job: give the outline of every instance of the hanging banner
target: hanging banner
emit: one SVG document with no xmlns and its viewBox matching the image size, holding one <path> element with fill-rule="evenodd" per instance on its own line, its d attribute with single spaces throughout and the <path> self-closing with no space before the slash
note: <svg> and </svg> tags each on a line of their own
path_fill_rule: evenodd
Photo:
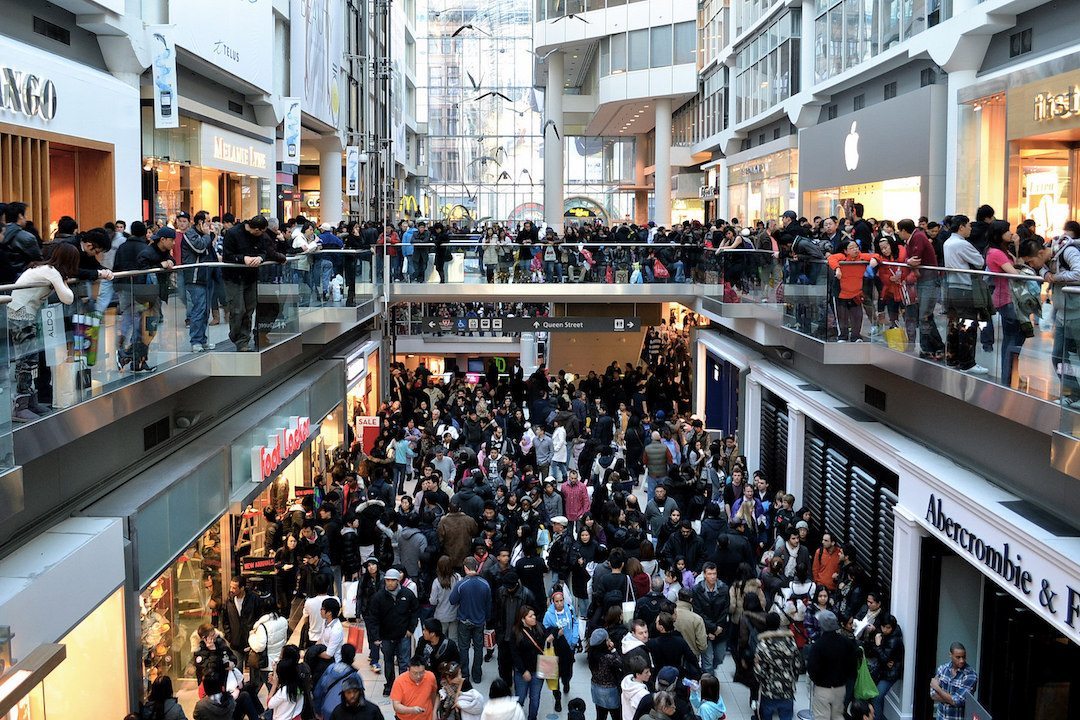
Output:
<svg viewBox="0 0 1080 720">
<path fill-rule="evenodd" d="M 360 146 L 346 146 L 346 195 L 357 199 L 360 195 Z"/>
<path fill-rule="evenodd" d="M 300 165 L 301 123 L 301 100 L 297 97 L 285 97 L 283 100 L 285 108 L 284 131 L 284 155 L 281 161 L 286 164 Z"/>
<path fill-rule="evenodd" d="M 166 25 L 152 26 L 152 75 L 154 90 L 155 129 L 179 128 L 179 116 L 176 63 L 176 51 L 172 36 L 172 26 Z"/>
</svg>

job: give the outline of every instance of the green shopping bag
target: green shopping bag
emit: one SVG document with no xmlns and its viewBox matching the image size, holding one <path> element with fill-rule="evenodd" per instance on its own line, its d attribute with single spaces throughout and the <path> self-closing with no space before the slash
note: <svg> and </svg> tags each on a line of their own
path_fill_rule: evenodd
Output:
<svg viewBox="0 0 1080 720">
<path fill-rule="evenodd" d="M 860 648 L 860 657 L 854 689 L 854 695 L 857 700 L 870 701 L 877 697 L 878 691 L 876 684 L 872 678 L 864 652 Z"/>
</svg>

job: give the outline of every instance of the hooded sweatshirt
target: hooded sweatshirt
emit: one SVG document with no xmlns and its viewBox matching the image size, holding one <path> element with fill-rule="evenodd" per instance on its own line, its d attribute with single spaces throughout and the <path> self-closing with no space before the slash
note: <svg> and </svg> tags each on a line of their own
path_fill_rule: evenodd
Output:
<svg viewBox="0 0 1080 720">
<path fill-rule="evenodd" d="M 623 679 L 621 683 L 621 696 L 622 718 L 633 718 L 638 706 L 643 698 L 650 694 L 647 686 L 642 682 L 636 679 L 634 675 L 628 674 Z"/>
<path fill-rule="evenodd" d="M 516 698 L 512 697 L 500 698 L 490 700 L 485 706 L 481 716 L 481 720 L 525 720 L 525 714 L 523 709 L 518 703 Z"/>
</svg>

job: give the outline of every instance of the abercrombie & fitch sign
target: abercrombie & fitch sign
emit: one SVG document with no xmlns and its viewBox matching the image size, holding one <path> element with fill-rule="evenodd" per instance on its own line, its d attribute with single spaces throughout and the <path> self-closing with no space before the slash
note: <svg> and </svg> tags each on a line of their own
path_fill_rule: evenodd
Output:
<svg viewBox="0 0 1080 720">
<path fill-rule="evenodd" d="M 32 118 L 40 118 L 46 121 L 52 120 L 56 116 L 58 98 L 56 88 L 52 80 L 30 73 L 20 71 L 12 68 L 0 66 L 0 107 L 9 112 Z"/>
<path fill-rule="evenodd" d="M 1057 563 L 1049 562 L 1033 550 L 1023 546 L 1013 538 L 1001 532 L 967 508 L 950 505 L 950 499 L 940 497 L 931 490 L 928 495 L 922 520 L 959 553 L 969 558 L 1000 583 L 1015 590 L 1032 608 L 1037 610 L 1076 642 L 1080 637 L 1080 585 Z"/>
</svg>

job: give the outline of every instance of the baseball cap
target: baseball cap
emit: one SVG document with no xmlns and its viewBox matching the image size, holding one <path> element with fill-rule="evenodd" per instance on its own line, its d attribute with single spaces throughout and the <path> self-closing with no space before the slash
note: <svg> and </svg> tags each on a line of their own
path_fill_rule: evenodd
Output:
<svg viewBox="0 0 1080 720">
<path fill-rule="evenodd" d="M 181 219 L 181 218 L 190 220 L 191 218 L 190 214 L 185 211 L 181 211 L 176 214 L 176 219 Z"/>
<path fill-rule="evenodd" d="M 157 240 L 163 238 L 169 238 L 176 239 L 176 231 L 169 227 L 163 227 L 157 231 L 152 239 Z"/>
<path fill-rule="evenodd" d="M 782 217 L 787 218 L 794 220 L 797 220 L 797 216 L 796 212 L 792 210 L 788 210 L 783 213 Z"/>
<path fill-rule="evenodd" d="M 679 672 L 675 667 L 669 666 L 664 666 L 659 672 L 657 676 L 657 686 L 669 687 L 677 681 L 679 677 Z"/>
<path fill-rule="evenodd" d="M 389 580 L 400 580 L 401 578 L 400 572 L 395 569 L 390 569 L 384 574 L 384 579 Z"/>
</svg>

